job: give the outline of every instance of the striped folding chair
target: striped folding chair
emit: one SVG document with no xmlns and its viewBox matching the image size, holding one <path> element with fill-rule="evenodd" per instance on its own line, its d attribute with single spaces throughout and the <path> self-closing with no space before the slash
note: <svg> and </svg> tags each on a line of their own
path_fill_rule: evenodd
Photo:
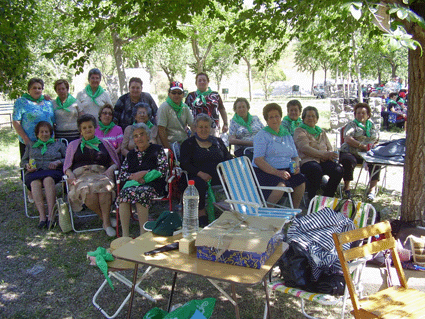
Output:
<svg viewBox="0 0 425 319">
<path fill-rule="evenodd" d="M 233 210 L 237 211 L 244 214 L 268 217 L 278 217 L 290 219 L 302 211 L 299 209 L 294 209 L 291 196 L 293 189 L 289 187 L 280 187 L 260 186 L 250 161 L 247 157 L 243 156 L 223 162 L 217 165 L 217 171 L 224 189 L 227 198 L 226 202 L 230 204 Z M 267 203 L 264 198 L 262 191 L 263 189 L 276 190 L 280 190 L 288 193 L 290 208 L 278 205 L 275 207 L 267 207 Z"/>
<path fill-rule="evenodd" d="M 325 306 L 342 304 L 341 318 L 344 318 L 345 312 L 345 308 L 347 299 L 350 295 L 347 287 L 343 296 L 341 297 L 325 294 L 308 292 L 301 289 L 285 286 L 284 282 L 280 279 L 274 280 L 268 284 L 268 288 L 273 292 L 278 291 L 292 295 L 301 299 L 301 312 L 306 318 L 315 319 L 317 318 L 307 314 L 305 308 L 305 300 L 313 301 Z M 355 203 L 356 213 L 353 221 L 356 228 L 362 228 L 375 223 L 376 215 L 376 210 L 370 203 L 363 203 L 359 201 Z M 313 214 L 325 207 L 335 209 L 341 200 L 342 199 L 337 198 L 321 196 L 316 195 L 310 202 L 307 214 Z M 352 262 L 349 266 L 356 289 L 361 294 L 362 292 L 361 275 L 366 263 L 366 259 L 360 259 Z M 350 218 L 353 212 L 352 205 L 347 201 L 342 205 L 340 212 Z M 371 238 L 367 240 L 370 242 Z"/>
</svg>

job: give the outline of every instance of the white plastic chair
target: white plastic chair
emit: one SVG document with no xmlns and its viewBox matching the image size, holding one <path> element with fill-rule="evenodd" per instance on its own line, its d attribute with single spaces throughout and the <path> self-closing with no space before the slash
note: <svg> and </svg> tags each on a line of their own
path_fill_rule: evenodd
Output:
<svg viewBox="0 0 425 319">
<path fill-rule="evenodd" d="M 271 217 L 278 217 L 290 219 L 302 211 L 299 209 L 294 209 L 291 196 L 293 189 L 289 187 L 282 187 L 260 186 L 250 161 L 247 157 L 243 156 L 223 162 L 217 165 L 217 171 L 224 189 L 227 198 L 226 202 L 231 204 L 232 209 L 244 214 Z M 290 208 L 276 205 L 276 207 L 268 208 L 262 192 L 263 189 L 276 190 L 280 190 L 288 193 Z"/>
<path fill-rule="evenodd" d="M 296 297 L 301 298 L 301 311 L 304 316 L 311 319 L 315 319 L 317 318 L 307 314 L 305 310 L 305 300 L 308 300 L 316 302 L 322 305 L 336 305 L 342 302 L 341 318 L 344 318 L 346 302 L 349 296 L 349 292 L 346 286 L 344 295 L 340 297 L 326 294 L 314 293 L 302 290 L 302 289 L 285 286 L 281 280 L 276 280 L 268 284 L 268 288 L 272 291 L 278 291 L 289 294 Z M 358 228 L 362 228 L 375 223 L 376 215 L 376 210 L 370 203 L 356 202 L 356 212 L 357 212 L 353 221 L 357 229 Z M 332 209 L 336 208 L 341 199 L 337 198 L 321 196 L 315 196 L 310 202 L 307 214 L 315 213 L 325 207 L 328 207 Z M 355 261 L 350 264 L 350 270 L 353 280 L 356 284 L 356 288 L 361 295 L 362 292 L 361 275 L 367 260 L 365 259 Z M 341 209 L 341 213 L 348 217 L 351 217 L 352 211 L 348 202 L 345 203 Z M 371 238 L 367 240 L 370 242 Z"/>
</svg>

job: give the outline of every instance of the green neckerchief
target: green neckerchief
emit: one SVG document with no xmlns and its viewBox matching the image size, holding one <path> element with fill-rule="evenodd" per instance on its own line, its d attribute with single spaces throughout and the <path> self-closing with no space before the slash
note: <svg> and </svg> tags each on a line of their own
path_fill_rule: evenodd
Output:
<svg viewBox="0 0 425 319">
<path fill-rule="evenodd" d="M 268 126 L 264 127 L 263 129 L 267 132 L 273 135 L 279 136 L 280 137 L 284 136 L 291 135 L 288 130 L 281 125 L 280 126 L 279 131 L 278 133 Z"/>
<path fill-rule="evenodd" d="M 316 126 L 314 128 L 303 123 L 302 122 L 299 126 L 299 127 L 304 129 L 310 134 L 314 135 L 316 139 L 317 138 L 318 138 L 322 131 L 322 129 L 320 127 Z"/>
<path fill-rule="evenodd" d="M 115 123 L 111 121 L 112 122 L 108 125 L 104 125 L 100 120 L 99 123 L 99 129 L 104 132 L 105 136 L 115 125 Z"/>
<path fill-rule="evenodd" d="M 207 103 L 205 97 L 206 96 L 213 92 L 209 86 L 208 89 L 206 91 L 202 92 L 198 90 L 196 92 L 197 96 L 194 101 L 194 104 L 198 104 L 196 103 L 200 100 L 202 100 L 202 103 L 206 105 Z"/>
<path fill-rule="evenodd" d="M 86 145 L 89 146 L 97 151 L 100 151 L 98 145 L 102 142 L 98 139 L 99 138 L 95 136 L 95 137 L 89 140 L 85 140 L 85 139 L 83 136 L 82 138 L 80 147 L 82 152 L 83 154 L 84 152 L 84 148 Z"/>
<path fill-rule="evenodd" d="M 152 123 L 148 120 L 145 124 L 147 125 L 150 130 L 154 125 L 153 123 Z"/>
<path fill-rule="evenodd" d="M 252 116 L 248 111 L 247 120 L 249 121 L 245 122 L 243 118 L 237 114 L 234 115 L 232 119 L 238 124 L 247 128 L 250 134 L 251 132 L 252 134 L 252 127 L 251 129 L 252 120 Z"/>
<path fill-rule="evenodd" d="M 33 102 L 39 103 L 43 101 L 44 99 L 44 95 L 41 95 L 39 99 L 37 99 L 37 100 L 32 97 L 32 96 L 27 93 L 24 93 L 22 96 L 22 97 L 27 99 Z"/>
<path fill-rule="evenodd" d="M 97 251 L 88 252 L 87 255 L 90 256 L 95 257 L 96 264 L 104 275 L 111 288 L 114 289 L 111 279 L 109 278 L 108 271 L 108 267 L 107 262 L 112 260 L 113 262 L 114 258 L 111 253 L 110 253 L 103 247 L 99 247 L 95 250 Z"/>
<path fill-rule="evenodd" d="M 364 125 L 356 119 L 355 118 L 354 122 L 358 127 L 362 128 L 365 132 L 367 137 L 369 137 L 371 136 L 370 131 L 372 127 L 372 122 L 369 120 L 366 121 L 366 125 Z"/>
<path fill-rule="evenodd" d="M 297 127 L 299 127 L 302 122 L 301 118 L 296 119 L 298 120 L 293 120 L 288 116 L 286 116 L 282 119 L 290 123 L 292 133 Z"/>
<path fill-rule="evenodd" d="M 169 97 L 167 97 L 166 101 L 174 110 L 177 114 L 177 117 L 180 118 L 184 107 L 187 107 L 187 105 L 183 102 L 180 103 L 180 105 L 178 105 L 172 101 L 173 100 Z"/>
<path fill-rule="evenodd" d="M 99 85 L 95 93 L 93 95 L 90 85 L 87 85 L 85 88 L 85 90 L 87 94 L 96 105 L 98 105 L 96 98 L 100 96 L 104 91 L 104 89 Z"/>
<path fill-rule="evenodd" d="M 56 109 L 58 109 L 56 110 L 62 109 L 68 112 L 70 112 L 69 107 L 77 100 L 72 95 L 68 93 L 68 94 L 67 98 L 63 104 L 62 103 L 59 97 L 56 98 L 56 102 L 58 106 Z"/>
<path fill-rule="evenodd" d="M 43 141 L 39 139 L 34 143 L 32 147 L 35 148 L 42 146 L 41 151 L 41 155 L 44 155 L 47 150 L 47 144 L 50 144 L 55 142 L 56 141 L 52 138 L 51 137 L 48 141 L 44 142 Z"/>
</svg>

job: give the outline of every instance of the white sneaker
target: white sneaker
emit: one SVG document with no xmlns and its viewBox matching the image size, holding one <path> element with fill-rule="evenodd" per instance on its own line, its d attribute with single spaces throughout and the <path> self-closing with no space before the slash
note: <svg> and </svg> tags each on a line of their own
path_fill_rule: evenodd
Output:
<svg viewBox="0 0 425 319">
<path fill-rule="evenodd" d="M 112 227 L 115 228 L 117 224 L 117 220 L 114 218 L 110 218 L 110 222 Z"/>
<path fill-rule="evenodd" d="M 114 237 L 116 236 L 116 232 L 114 228 L 110 226 L 106 228 L 104 228 L 104 229 L 108 237 Z"/>
</svg>

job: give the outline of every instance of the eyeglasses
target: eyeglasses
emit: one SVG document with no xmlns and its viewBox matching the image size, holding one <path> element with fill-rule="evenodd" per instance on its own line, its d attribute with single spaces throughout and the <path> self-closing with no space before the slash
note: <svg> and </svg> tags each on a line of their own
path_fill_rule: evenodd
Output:
<svg viewBox="0 0 425 319">
<path fill-rule="evenodd" d="M 171 94 L 176 95 L 176 94 L 181 95 L 184 93 L 181 91 L 172 91 Z"/>
<path fill-rule="evenodd" d="M 102 115 L 108 115 L 112 116 L 114 114 L 111 112 L 101 112 Z"/>
</svg>

